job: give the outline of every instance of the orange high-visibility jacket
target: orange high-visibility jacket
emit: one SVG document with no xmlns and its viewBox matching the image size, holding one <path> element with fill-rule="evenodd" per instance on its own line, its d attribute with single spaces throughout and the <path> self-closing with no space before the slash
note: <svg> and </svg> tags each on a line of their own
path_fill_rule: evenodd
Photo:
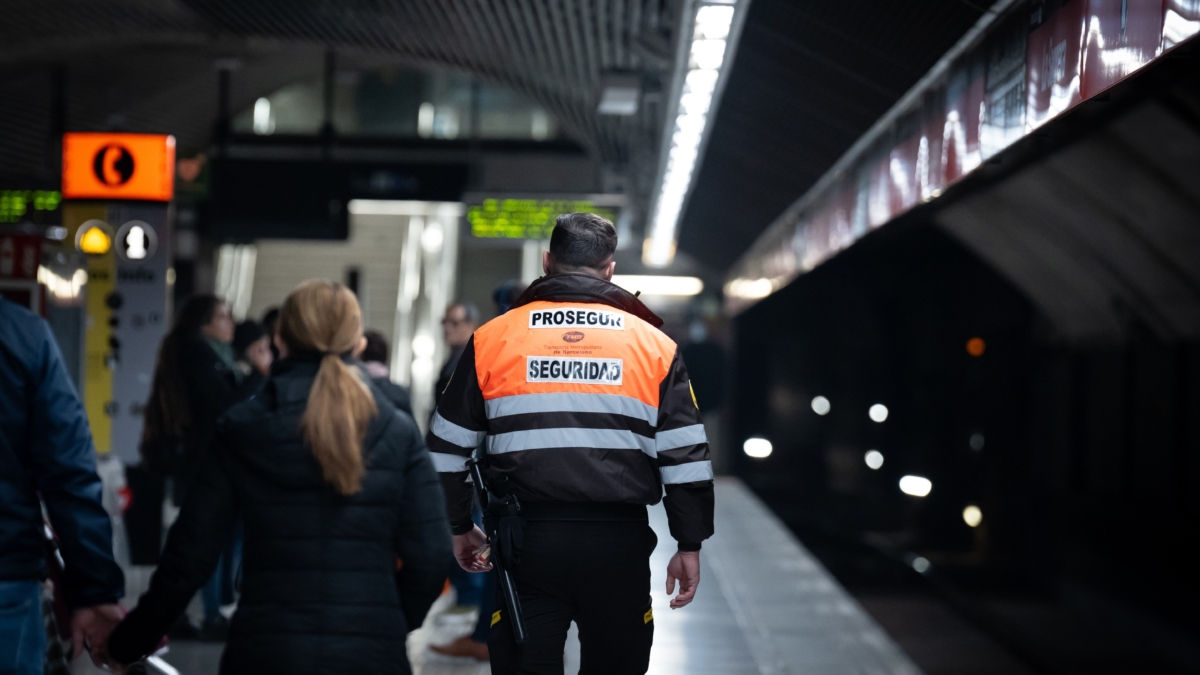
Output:
<svg viewBox="0 0 1200 675">
<path fill-rule="evenodd" d="M 530 287 L 511 311 L 478 328 L 464 351 L 433 418 L 427 441 L 435 467 L 442 474 L 454 534 L 471 530 L 471 491 L 465 462 L 482 442 L 487 454 L 485 478 L 507 475 L 522 502 L 657 504 L 666 489 L 666 506 L 672 534 L 684 550 L 695 550 L 713 531 L 713 475 L 706 435 L 685 368 L 674 342 L 656 328 L 662 321 L 630 293 L 601 279 L 577 273 L 545 276 Z"/>
</svg>

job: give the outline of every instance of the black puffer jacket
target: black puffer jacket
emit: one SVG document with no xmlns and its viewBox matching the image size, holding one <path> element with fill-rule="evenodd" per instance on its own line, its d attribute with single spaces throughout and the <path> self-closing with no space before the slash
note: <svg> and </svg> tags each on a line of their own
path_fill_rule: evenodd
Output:
<svg viewBox="0 0 1200 675">
<path fill-rule="evenodd" d="M 128 664 L 151 651 L 200 586 L 208 580 L 238 518 L 244 522 L 244 575 L 242 595 L 222 662 L 221 673 L 410 673 L 405 651 L 406 633 L 419 625 L 444 584 L 450 539 L 439 482 L 412 418 L 400 412 L 373 387 L 379 414 L 370 427 L 364 447 L 367 470 L 360 493 L 348 497 L 337 494 L 322 476 L 321 468 L 303 442 L 298 426 L 318 367 L 318 361 L 289 359 L 278 363 L 261 394 L 232 408 L 218 423 L 211 460 L 205 462 L 171 532 L 149 590 L 109 640 L 110 655 Z M 396 573 L 397 557 L 404 562 Z"/>
</svg>

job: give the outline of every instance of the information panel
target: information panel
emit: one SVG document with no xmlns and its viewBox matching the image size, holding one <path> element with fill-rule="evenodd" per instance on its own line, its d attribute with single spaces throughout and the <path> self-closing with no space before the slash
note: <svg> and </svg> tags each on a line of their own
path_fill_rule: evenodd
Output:
<svg viewBox="0 0 1200 675">
<path fill-rule="evenodd" d="M 610 195 L 597 198 L 486 198 L 468 201 L 466 217 L 472 237 L 484 239 L 540 240 L 549 238 L 557 217 L 565 213 L 592 212 L 617 224 L 620 207 Z"/>
<path fill-rule="evenodd" d="M 20 190 L 0 189 L 0 223 L 14 223 L 29 221 L 38 224 L 56 224 L 60 221 L 59 206 L 62 201 L 61 193 L 54 190 Z"/>
</svg>

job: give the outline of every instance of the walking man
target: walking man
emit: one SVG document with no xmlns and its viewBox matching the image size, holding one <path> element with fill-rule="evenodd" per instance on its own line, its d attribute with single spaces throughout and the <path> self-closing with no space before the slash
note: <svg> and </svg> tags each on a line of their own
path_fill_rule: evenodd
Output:
<svg viewBox="0 0 1200 675">
<path fill-rule="evenodd" d="M 700 543 L 713 534 L 713 476 L 706 435 L 684 365 L 673 342 L 657 328 L 663 323 L 633 295 L 611 283 L 617 237 L 611 222 L 588 212 L 559 216 L 543 264 L 546 275 L 531 285 L 508 313 L 475 330 L 439 403 L 427 441 L 446 492 L 457 560 L 466 570 L 479 571 L 490 567 L 481 554 L 487 536 L 471 522 L 467 459 L 486 438 L 485 480 L 493 493 L 511 493 L 519 503 L 519 517 L 508 516 L 495 552 L 514 580 L 528 637 L 517 645 L 504 602 L 493 616 L 488 643 L 493 674 L 562 674 L 564 641 L 571 621 L 579 626 L 582 674 L 637 675 L 648 669 L 653 630 L 648 557 L 657 544 L 645 508 L 664 497 L 670 530 L 679 547 L 668 565 L 667 592 L 681 588 L 670 604 L 675 609 L 691 603 L 698 585 Z"/>
</svg>

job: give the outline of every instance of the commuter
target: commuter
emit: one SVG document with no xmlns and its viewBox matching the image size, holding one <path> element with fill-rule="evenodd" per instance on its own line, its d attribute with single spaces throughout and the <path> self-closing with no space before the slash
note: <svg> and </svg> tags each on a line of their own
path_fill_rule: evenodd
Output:
<svg viewBox="0 0 1200 675">
<path fill-rule="evenodd" d="M 270 339 L 268 344 L 273 356 L 273 360 L 278 360 L 280 355 L 274 341 L 274 337 L 277 332 L 277 327 L 280 310 L 276 307 L 272 307 L 267 310 L 263 317 L 262 324 Z"/>
<path fill-rule="evenodd" d="M 268 377 L 274 358 L 270 348 L 271 337 L 261 324 L 249 320 L 238 324 L 235 328 L 232 344 L 236 364 L 243 377 L 243 390 L 249 392 L 257 392 Z"/>
<path fill-rule="evenodd" d="M 509 279 L 504 282 L 493 291 L 493 300 L 496 306 L 496 316 L 500 316 L 510 310 L 526 288 L 528 286 L 515 279 Z"/>
<path fill-rule="evenodd" d="M 312 280 L 292 291 L 282 307 L 276 342 L 282 356 L 260 394 L 232 408 L 219 420 L 211 449 L 171 531 L 148 592 L 109 639 L 108 653 L 116 664 L 130 664 L 153 650 L 170 623 L 184 610 L 195 590 L 209 578 L 237 520 L 244 522 L 245 545 L 242 594 L 221 664 L 221 673 L 335 673 L 410 674 L 405 648 L 406 633 L 419 626 L 442 588 L 450 542 L 439 483 L 412 417 L 401 414 L 353 365 L 352 353 L 363 340 L 360 309 L 353 293 L 340 284 Z"/>
<path fill-rule="evenodd" d="M 496 607 L 496 594 L 495 571 L 482 573 L 483 583 L 479 593 L 479 604 L 475 628 L 471 634 L 462 636 L 445 645 L 430 645 L 430 649 L 436 653 L 448 656 L 473 658 L 479 661 L 490 661 L 487 643 L 491 619 Z M 495 316 L 501 316 L 509 311 L 527 286 L 514 279 L 508 279 L 494 290 Z M 481 515 L 477 501 L 473 505 L 473 521 L 478 525 L 481 521 Z M 452 571 L 461 574 L 463 569 L 457 565 L 457 560 L 453 563 Z"/>
<path fill-rule="evenodd" d="M 479 324 L 481 316 L 479 308 L 472 302 L 461 300 L 448 307 L 442 321 L 443 336 L 446 346 L 451 350 L 441 370 L 435 386 L 435 407 L 440 399 L 472 334 Z"/>
<path fill-rule="evenodd" d="M 142 447 L 143 458 L 150 468 L 172 476 L 171 487 L 174 504 L 181 505 L 209 448 L 218 417 L 233 405 L 253 393 L 254 381 L 247 382 L 236 362 L 233 346 L 235 325 L 227 304 L 215 295 L 201 295 L 190 298 L 181 308 L 174 325 L 161 344 L 149 401 L 146 408 Z M 222 600 L 234 592 L 226 583 L 234 552 L 230 551 L 202 593 L 203 623 L 198 631 L 184 615 L 170 633 L 176 639 L 200 638 L 207 641 L 223 641 L 228 635 L 228 622 L 220 611 Z"/>
<path fill-rule="evenodd" d="M 488 643 L 493 673 L 562 673 L 562 654 L 569 623 L 576 621 L 581 643 L 581 672 L 645 673 L 654 629 L 647 560 L 657 541 L 648 524 L 646 505 L 659 502 L 665 485 L 667 518 L 678 547 L 667 568 L 667 594 L 681 589 L 669 604 L 676 609 L 693 601 L 699 580 L 699 548 L 713 532 L 712 468 L 704 430 L 677 347 L 656 328 L 663 323 L 634 296 L 611 283 L 617 237 L 612 223 L 591 213 L 560 215 L 542 264 L 547 275 L 531 285 L 508 313 L 477 330 L 466 347 L 434 417 L 427 440 L 446 489 L 456 557 L 465 570 L 480 571 L 492 566 L 480 553 L 488 539 L 471 520 L 467 459 L 486 438 L 485 480 L 493 494 L 506 495 L 507 506 L 497 513 L 490 504 L 485 519 L 490 532 L 504 531 L 490 552 L 513 575 L 527 631 L 526 643 L 517 646 L 505 605 L 492 618 Z"/>
<path fill-rule="evenodd" d="M 390 369 L 388 365 L 390 352 L 388 343 L 383 334 L 375 330 L 366 330 L 364 335 L 366 339 L 364 348 L 359 356 L 365 371 L 371 378 L 375 386 L 399 409 L 412 416 L 410 393 L 407 389 L 392 381 L 390 377 Z"/>
<path fill-rule="evenodd" d="M 435 406 L 440 399 L 473 332 L 478 326 L 481 314 L 477 306 L 470 302 L 461 300 L 448 307 L 442 321 L 443 337 L 450 354 L 442 368 L 435 386 Z M 447 563 L 449 581 L 454 589 L 456 606 L 449 611 L 457 613 L 462 613 L 479 610 L 485 583 L 484 575 L 464 571 L 453 556 L 448 556 Z M 449 655 L 461 655 L 442 647 L 435 647 L 434 651 Z M 482 515 L 477 505 L 471 509 L 476 520 L 481 520 Z M 476 648 L 469 655 L 480 656 L 481 652 Z"/>
<path fill-rule="evenodd" d="M 94 448 L 84 409 L 69 377 L 60 352 L 45 321 L 15 304 L 0 298 L 0 673 L 20 675 L 42 674 L 47 648 L 42 612 L 42 581 L 46 574 L 46 550 L 42 504 L 57 535 L 65 567 L 59 589 L 72 609 L 70 625 L 76 658 L 87 647 L 97 664 L 103 661 L 103 644 L 122 614 L 116 603 L 124 594 L 124 577 L 113 556 L 111 521 L 101 502 L 101 481 L 96 472 Z"/>
</svg>

